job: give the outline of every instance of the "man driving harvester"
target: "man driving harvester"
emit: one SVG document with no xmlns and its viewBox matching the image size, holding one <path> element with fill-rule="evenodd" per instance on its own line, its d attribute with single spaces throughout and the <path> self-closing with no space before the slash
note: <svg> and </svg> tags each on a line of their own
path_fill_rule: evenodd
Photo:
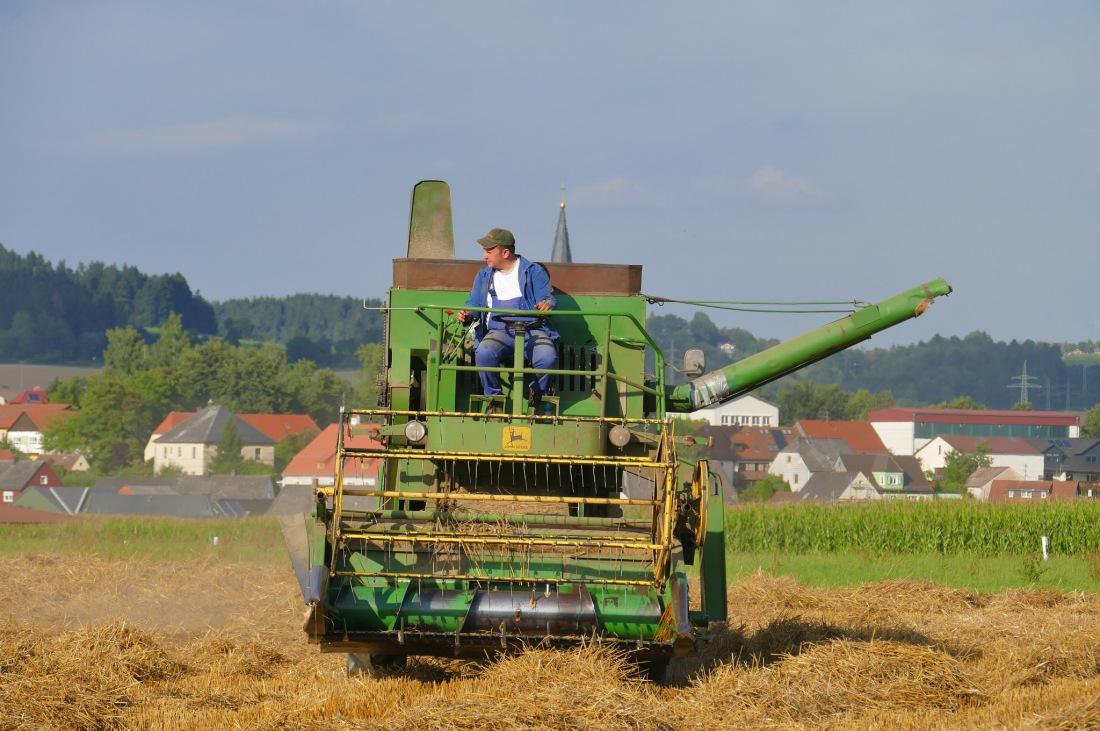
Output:
<svg viewBox="0 0 1100 731">
<path fill-rule="evenodd" d="M 466 306 L 498 309 L 548 311 L 557 307 L 549 274 L 544 266 L 516 254 L 514 235 L 508 229 L 494 228 L 484 237 L 477 240 L 484 250 L 482 257 L 486 264 L 477 274 Z M 516 317 L 480 312 L 475 332 L 477 340 L 475 362 L 478 367 L 497 367 L 513 358 L 515 350 L 515 327 L 507 321 Z M 535 369 L 554 369 L 557 365 L 557 355 L 554 341 L 560 336 L 547 319 L 528 326 L 525 332 L 525 355 Z M 530 384 L 530 405 L 537 407 L 543 396 L 548 394 L 552 375 L 542 373 Z M 484 395 L 502 395 L 500 372 L 482 371 L 480 375 Z M 467 324 L 476 314 L 462 309 L 456 314 L 460 323 Z"/>
</svg>

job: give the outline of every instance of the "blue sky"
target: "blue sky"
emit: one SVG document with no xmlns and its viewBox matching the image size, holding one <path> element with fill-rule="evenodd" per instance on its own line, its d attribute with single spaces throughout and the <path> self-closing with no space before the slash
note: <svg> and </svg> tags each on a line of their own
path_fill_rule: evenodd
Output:
<svg viewBox="0 0 1100 731">
<path fill-rule="evenodd" d="M 575 261 L 642 264 L 647 294 L 703 300 L 879 300 L 941 275 L 957 290 L 922 318 L 874 339 L 880 346 L 983 330 L 998 340 L 1100 340 L 1100 4 L 1093 2 L 590 3 L 291 1 L 0 0 L 0 244 L 20 253 L 35 251 L 53 261 L 131 264 L 149 273 L 179 272 L 209 300 L 313 292 L 382 298 L 390 282 L 390 260 L 405 253 L 410 189 L 421 178 L 451 183 L 459 255 L 479 256 L 474 239 L 497 225 L 514 230 L 521 255 L 549 259 L 563 183 Z M 787 339 L 832 317 L 708 312 L 716 323 Z"/>
</svg>

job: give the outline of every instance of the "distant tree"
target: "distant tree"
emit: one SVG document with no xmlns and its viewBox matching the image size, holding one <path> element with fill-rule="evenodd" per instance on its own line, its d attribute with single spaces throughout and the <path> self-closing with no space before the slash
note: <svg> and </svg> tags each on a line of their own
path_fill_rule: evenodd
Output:
<svg viewBox="0 0 1100 731">
<path fill-rule="evenodd" d="M 244 460 L 241 453 L 243 446 L 241 435 L 234 419 L 230 418 L 226 425 L 218 445 L 216 455 L 211 461 L 209 466 L 212 474 L 228 474 L 237 470 Z"/>
<path fill-rule="evenodd" d="M 1080 433 L 1082 437 L 1100 438 L 1100 403 L 1092 407 L 1085 413 L 1082 421 Z"/>
<path fill-rule="evenodd" d="M 183 319 L 180 314 L 173 312 L 161 326 L 159 339 L 150 347 L 150 362 L 153 366 L 174 367 L 178 358 L 193 346 L 191 337 L 183 327 Z"/>
<path fill-rule="evenodd" d="M 895 406 L 892 393 L 888 390 L 873 394 L 865 389 L 861 389 L 853 394 L 846 404 L 845 419 L 855 421 L 865 421 L 870 412 Z"/>
<path fill-rule="evenodd" d="M 987 442 L 980 441 L 974 453 L 969 453 L 956 450 L 952 450 L 946 454 L 943 480 L 941 487 L 944 491 L 962 494 L 966 492 L 965 483 L 975 471 L 983 467 L 991 466 L 992 460 L 990 454 L 991 448 Z"/>
<path fill-rule="evenodd" d="M 357 402 L 353 405 L 362 408 L 371 408 L 378 405 L 378 380 L 383 372 L 385 361 L 385 351 L 382 343 L 368 343 L 358 348 L 357 355 L 362 365 L 359 371 L 359 386 L 356 392 Z"/>
<path fill-rule="evenodd" d="M 739 499 L 743 502 L 768 502 L 776 492 L 790 492 L 791 488 L 789 484 L 777 475 L 769 475 L 739 494 Z"/>
<path fill-rule="evenodd" d="M 82 401 L 83 395 L 88 387 L 88 378 L 78 375 L 64 381 L 56 378 L 47 389 L 51 403 L 59 404 L 69 404 L 75 409 L 79 409 Z"/>
<path fill-rule="evenodd" d="M 844 420 L 848 412 L 848 404 L 852 394 L 842 390 L 838 384 L 819 386 L 810 381 L 796 382 L 790 387 L 779 392 L 776 402 L 780 410 L 780 420 L 782 425 L 789 426 L 802 419 L 821 420 Z"/>
<path fill-rule="evenodd" d="M 132 327 L 110 329 L 107 334 L 109 343 L 104 355 L 104 375 L 115 378 L 129 376 L 148 367 L 149 363 L 149 355 L 148 348 L 141 334 Z"/>
<path fill-rule="evenodd" d="M 82 407 L 80 411 L 54 423 L 44 439 L 46 451 L 81 451 L 99 473 L 108 474 L 134 463 L 142 464 L 144 447 L 153 428 L 152 415 L 143 405 L 139 397 L 120 380 L 99 374 L 89 379 L 88 387 L 81 399 Z"/>
<path fill-rule="evenodd" d="M 1016 411 L 1029 411 L 1033 410 L 1033 406 L 1031 402 L 1017 402 L 1013 405 L 1011 410 Z"/>
<path fill-rule="evenodd" d="M 970 396 L 960 396 L 950 400 L 931 405 L 929 408 L 944 409 L 986 410 L 986 405 L 976 400 Z"/>
</svg>

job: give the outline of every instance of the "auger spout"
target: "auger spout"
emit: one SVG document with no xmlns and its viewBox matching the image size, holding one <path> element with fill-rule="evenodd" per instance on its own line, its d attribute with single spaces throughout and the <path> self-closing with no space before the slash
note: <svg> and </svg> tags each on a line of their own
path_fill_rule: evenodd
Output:
<svg viewBox="0 0 1100 731">
<path fill-rule="evenodd" d="M 929 308 L 936 297 L 950 294 L 952 289 L 944 279 L 940 278 L 906 291 L 774 347 L 697 378 L 686 384 L 668 388 L 666 392 L 666 411 L 685 413 L 730 400 L 819 360 L 868 339 L 875 334 L 920 315 Z"/>
</svg>

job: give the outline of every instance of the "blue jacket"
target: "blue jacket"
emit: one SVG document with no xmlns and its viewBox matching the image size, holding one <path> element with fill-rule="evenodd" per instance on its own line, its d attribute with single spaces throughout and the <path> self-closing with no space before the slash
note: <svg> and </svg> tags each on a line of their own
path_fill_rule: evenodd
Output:
<svg viewBox="0 0 1100 731">
<path fill-rule="evenodd" d="M 553 295 L 553 289 L 549 274 L 543 265 L 519 256 L 519 281 L 522 297 L 521 306 L 515 309 L 535 310 L 538 303 L 545 300 L 549 302 L 552 309 L 556 308 L 556 299 Z M 489 288 L 495 270 L 487 265 L 479 271 L 475 278 L 469 299 L 465 303 L 465 307 L 487 307 Z M 476 337 L 480 340 L 487 331 L 487 312 L 476 312 Z M 558 339 L 559 335 L 548 320 L 542 327 L 552 338 Z"/>
</svg>

